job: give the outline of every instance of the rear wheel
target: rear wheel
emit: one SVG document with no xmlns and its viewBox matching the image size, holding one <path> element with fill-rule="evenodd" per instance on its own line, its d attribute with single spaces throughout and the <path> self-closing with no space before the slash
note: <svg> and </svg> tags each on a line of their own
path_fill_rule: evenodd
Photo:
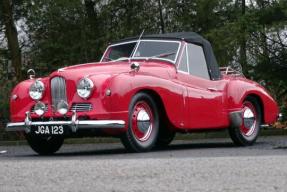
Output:
<svg viewBox="0 0 287 192">
<path fill-rule="evenodd" d="M 131 102 L 129 109 L 129 126 L 127 131 L 121 138 L 123 144 L 129 152 L 145 152 L 151 150 L 154 146 L 156 142 L 158 136 L 159 128 L 159 116 L 156 104 L 151 96 L 145 93 L 139 93 L 134 96 Z"/>
<path fill-rule="evenodd" d="M 236 145 L 241 146 L 245 146 L 252 145 L 256 140 L 259 134 L 261 121 L 262 121 L 261 109 L 259 104 L 257 100 L 253 97 L 248 96 L 243 103 L 242 110 L 242 124 L 241 126 L 231 127 L 229 129 L 229 133 L 231 138 Z"/>
<path fill-rule="evenodd" d="M 26 138 L 28 143 L 33 150 L 40 155 L 51 155 L 55 153 L 55 152 L 59 150 L 63 143 L 64 139 L 63 137 L 57 137 L 53 136 L 47 137 L 41 137 L 30 135 L 26 135 Z"/>
</svg>

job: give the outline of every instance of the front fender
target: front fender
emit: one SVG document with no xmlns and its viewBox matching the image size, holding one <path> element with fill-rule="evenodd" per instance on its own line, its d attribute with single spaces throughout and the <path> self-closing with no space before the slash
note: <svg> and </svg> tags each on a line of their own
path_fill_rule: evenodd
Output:
<svg viewBox="0 0 287 192">
<path fill-rule="evenodd" d="M 22 121 L 25 117 L 26 112 L 30 110 L 35 103 L 35 102 L 29 95 L 29 89 L 31 85 L 35 80 L 36 79 L 28 79 L 17 84 L 14 88 L 11 93 L 10 102 L 10 117 L 11 121 L 15 122 Z M 42 78 L 38 80 L 41 80 L 44 84 L 46 88 L 47 83 L 48 79 L 46 78 Z M 47 99 L 47 92 L 46 90 L 43 96 L 43 99 Z"/>
<path fill-rule="evenodd" d="M 121 111 L 128 112 L 129 105 L 133 96 L 137 93 L 141 91 L 149 90 L 157 93 L 160 97 L 163 103 L 168 117 L 171 123 L 176 127 L 181 127 L 183 123 L 184 119 L 184 110 L 183 93 L 185 88 L 167 79 L 162 78 L 154 76 L 143 74 L 136 74 L 132 73 L 124 73 L 116 76 L 112 79 L 110 83 L 110 87 L 112 92 L 111 101 L 110 99 L 111 106 L 114 110 L 119 112 Z"/>
</svg>

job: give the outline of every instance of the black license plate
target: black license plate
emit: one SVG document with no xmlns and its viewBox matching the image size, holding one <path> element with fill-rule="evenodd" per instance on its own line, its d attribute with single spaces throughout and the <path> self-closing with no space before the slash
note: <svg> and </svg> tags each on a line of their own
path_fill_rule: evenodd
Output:
<svg viewBox="0 0 287 192">
<path fill-rule="evenodd" d="M 65 133 L 64 134 L 65 130 L 65 127 L 62 125 L 36 125 L 38 126 L 33 126 L 32 129 L 33 134 L 40 135 L 64 135 Z"/>
</svg>

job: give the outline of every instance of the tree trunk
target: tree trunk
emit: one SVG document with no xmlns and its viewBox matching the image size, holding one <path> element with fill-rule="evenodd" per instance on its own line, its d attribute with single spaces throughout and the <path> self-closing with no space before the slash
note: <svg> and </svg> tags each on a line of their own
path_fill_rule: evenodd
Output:
<svg viewBox="0 0 287 192">
<path fill-rule="evenodd" d="M 83 26 L 84 31 L 83 29 L 82 34 L 84 36 L 84 40 L 85 42 L 83 44 L 84 54 L 86 58 L 86 61 L 89 62 L 88 58 L 98 59 L 98 58 L 101 54 L 100 47 L 97 46 L 98 43 L 99 45 L 99 40 L 101 35 L 99 29 L 99 20 L 97 11 L 95 8 L 95 7 L 98 2 L 98 0 L 97 1 L 89 0 L 84 0 L 85 10 L 86 14 L 86 18 L 87 26 Z M 92 45 L 87 41 L 92 40 L 93 40 L 93 45 Z M 89 45 L 90 46 L 94 47 L 92 49 L 88 49 Z"/>
<path fill-rule="evenodd" d="M 262 31 L 259 36 L 260 38 L 261 43 L 263 50 L 263 54 L 266 58 L 267 59 L 269 60 L 270 59 L 269 57 L 269 53 L 267 40 L 266 36 L 267 38 L 267 33 L 265 24 L 263 22 L 262 27 Z M 257 3 L 259 6 L 259 8 L 263 10 L 266 7 L 266 3 L 263 1 L 257 1 Z"/>
<path fill-rule="evenodd" d="M 13 68 L 14 68 L 17 81 L 22 80 L 22 76 L 21 67 L 22 66 L 21 59 L 21 51 L 19 45 L 18 38 L 18 34 L 13 18 L 13 11 L 12 4 L 11 0 L 2 0 L 2 7 L 3 21 L 5 28 L 5 35 L 7 39 L 8 45 L 9 50 L 11 58 Z"/>
<path fill-rule="evenodd" d="M 84 1 L 86 10 L 87 16 L 91 25 L 95 25 L 97 24 L 97 14 L 94 8 L 96 3 L 97 2 L 95 2 L 91 0 L 86 0 Z M 95 27 L 97 26 L 93 26 Z"/>
<path fill-rule="evenodd" d="M 161 0 L 158 0 L 158 5 L 160 16 L 160 21 L 161 33 L 163 33 L 164 35 L 165 31 L 165 26 L 163 17 L 162 4 Z"/>
<path fill-rule="evenodd" d="M 133 25 L 134 21 L 133 23 L 134 18 L 135 20 L 134 15 L 134 10 L 135 2 L 132 0 L 128 0 L 124 1 L 125 3 L 126 9 L 125 7 L 126 17 L 126 23 L 127 35 L 136 35 L 134 34 L 135 32 L 135 27 Z M 121 35 L 123 35 L 122 33 Z"/>
<path fill-rule="evenodd" d="M 248 68 L 247 70 L 247 64 L 246 47 L 246 39 L 245 35 L 246 31 L 245 23 L 242 23 L 241 26 L 241 34 L 242 34 L 240 42 L 240 63 L 242 67 L 243 71 L 243 72 L 247 72 Z M 241 0 L 241 16 L 244 17 L 245 13 L 245 0 Z"/>
<path fill-rule="evenodd" d="M 242 36 L 240 42 L 240 63 L 242 67 L 244 73 L 246 73 L 248 71 L 247 66 L 247 62 L 246 45 L 246 30 L 245 23 L 242 23 L 241 30 Z M 246 4 L 245 0 L 242 0 L 241 3 L 241 15 L 243 18 L 245 14 L 245 10 Z"/>
</svg>

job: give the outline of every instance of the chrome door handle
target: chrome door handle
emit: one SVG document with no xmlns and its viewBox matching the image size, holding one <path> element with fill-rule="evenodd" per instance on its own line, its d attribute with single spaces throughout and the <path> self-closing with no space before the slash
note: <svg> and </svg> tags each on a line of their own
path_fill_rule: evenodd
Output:
<svg viewBox="0 0 287 192">
<path fill-rule="evenodd" d="M 219 91 L 215 88 L 207 88 L 207 90 L 212 91 Z"/>
</svg>

